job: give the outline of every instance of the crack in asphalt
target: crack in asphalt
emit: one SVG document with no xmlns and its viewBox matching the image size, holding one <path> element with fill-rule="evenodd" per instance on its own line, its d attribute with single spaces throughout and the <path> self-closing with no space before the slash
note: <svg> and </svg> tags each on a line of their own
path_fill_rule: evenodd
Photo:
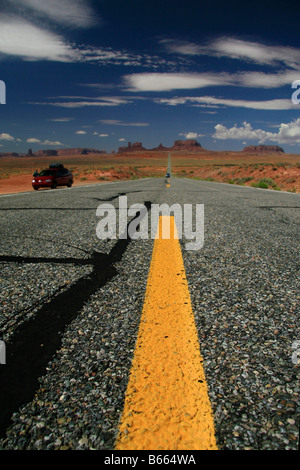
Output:
<svg viewBox="0 0 300 470">
<path fill-rule="evenodd" d="M 6 343 L 6 365 L 0 367 L 0 438 L 5 437 L 6 431 L 10 424 L 12 415 L 21 407 L 33 399 L 35 393 L 39 386 L 39 379 L 46 371 L 47 365 L 61 344 L 61 335 L 64 330 L 76 317 L 84 305 L 95 292 L 119 273 L 114 265 L 121 260 L 132 238 L 126 238 L 119 238 L 109 253 L 105 254 L 94 251 L 89 259 L 67 258 L 55 258 L 4 256 L 0 256 L 0 261 L 23 263 L 72 263 L 80 265 L 89 265 L 93 266 L 93 271 L 79 279 L 67 289 L 59 293 L 51 300 L 39 309 L 35 316 L 21 324 L 11 339 Z M 128 222 L 126 230 L 128 234 L 128 228 L 131 222 L 139 216 L 139 211 L 136 216 Z M 144 204 L 148 211 L 151 205 L 148 200 Z"/>
</svg>

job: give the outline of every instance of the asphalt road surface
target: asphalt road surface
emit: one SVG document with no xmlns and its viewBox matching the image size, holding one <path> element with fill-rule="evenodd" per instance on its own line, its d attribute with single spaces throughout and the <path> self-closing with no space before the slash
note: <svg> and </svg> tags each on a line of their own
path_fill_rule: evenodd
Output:
<svg viewBox="0 0 300 470">
<path fill-rule="evenodd" d="M 185 236 L 180 241 L 181 249 L 213 416 L 216 441 L 218 449 L 295 450 L 299 445 L 299 367 L 300 348 L 299 317 L 299 220 L 300 196 L 295 194 L 177 178 L 171 178 L 169 184 L 162 178 L 147 179 L 0 196 L 0 263 L 1 267 L 0 282 L 0 339 L 7 353 L 0 366 L 0 449 L 114 449 L 120 421 L 144 303 L 154 240 L 149 236 L 145 239 L 121 238 L 102 240 L 95 233 L 100 219 L 96 209 L 103 204 L 112 204 L 119 215 L 119 197 L 127 196 L 128 205 L 144 204 L 149 222 L 152 204 L 204 204 L 204 246 L 197 250 L 187 250 Z"/>
</svg>

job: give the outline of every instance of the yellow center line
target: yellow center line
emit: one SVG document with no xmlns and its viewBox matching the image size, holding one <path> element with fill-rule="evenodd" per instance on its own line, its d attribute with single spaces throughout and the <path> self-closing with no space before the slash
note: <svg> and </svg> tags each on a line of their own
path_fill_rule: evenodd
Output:
<svg viewBox="0 0 300 470">
<path fill-rule="evenodd" d="M 171 227 L 171 239 L 162 239 L 162 221 L 165 217 L 160 217 L 158 232 L 154 245 L 144 304 L 136 346 L 116 445 L 117 450 L 217 450 L 212 410 L 209 399 L 198 339 L 180 246 L 173 217 L 166 218 Z"/>
</svg>

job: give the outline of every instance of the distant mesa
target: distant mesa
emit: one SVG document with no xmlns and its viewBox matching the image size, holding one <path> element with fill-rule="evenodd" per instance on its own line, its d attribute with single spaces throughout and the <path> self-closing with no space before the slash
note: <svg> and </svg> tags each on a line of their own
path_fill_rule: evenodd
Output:
<svg viewBox="0 0 300 470">
<path fill-rule="evenodd" d="M 58 149 L 57 151 L 57 155 L 85 155 L 98 153 L 101 154 L 106 154 L 106 151 L 102 150 L 95 149 L 89 148 L 72 148 L 68 149 Z"/>
<path fill-rule="evenodd" d="M 3 152 L 5 153 L 0 153 L 0 157 L 19 157 L 20 155 L 18 153 L 14 152 Z"/>
<path fill-rule="evenodd" d="M 169 150 L 168 148 L 164 146 L 160 143 L 159 146 L 152 149 L 154 151 L 165 151 Z"/>
<path fill-rule="evenodd" d="M 96 149 L 86 148 L 70 148 L 66 149 L 45 149 L 39 150 L 33 154 L 32 149 L 29 149 L 27 154 L 26 156 L 38 157 L 43 156 L 56 156 L 65 155 L 63 156 L 70 155 L 85 155 L 98 153 L 102 154 L 106 154 L 106 151 Z"/>
<path fill-rule="evenodd" d="M 131 144 L 131 142 L 128 142 L 128 145 L 126 146 L 119 147 L 118 153 L 130 152 L 135 151 L 140 151 L 147 150 L 143 147 L 141 142 L 138 142 Z"/>
<path fill-rule="evenodd" d="M 285 153 L 283 149 L 279 146 L 273 145 L 262 145 L 254 146 L 256 145 L 252 145 L 244 147 L 243 152 L 252 153 Z"/>
<path fill-rule="evenodd" d="M 174 143 L 173 147 L 172 147 L 169 149 L 175 151 L 186 150 L 190 151 L 197 150 L 203 150 L 203 149 L 200 143 L 193 139 L 190 139 L 186 140 L 176 140 Z"/>
<path fill-rule="evenodd" d="M 103 150 L 94 149 L 90 148 L 78 148 L 56 149 L 41 149 L 33 152 L 31 148 L 26 153 L 22 153 L 10 152 L 0 153 L 0 157 L 41 157 L 45 156 L 49 157 L 56 156 L 81 155 L 98 154 L 106 154 L 107 152 Z"/>
<path fill-rule="evenodd" d="M 112 151 L 112 154 L 118 153 L 119 154 L 135 152 L 148 151 L 154 152 L 157 151 L 168 151 L 203 152 L 207 151 L 201 145 L 200 143 L 193 139 L 189 139 L 185 140 L 176 140 L 172 147 L 165 147 L 161 142 L 158 147 L 147 149 L 143 147 L 142 142 L 136 142 L 134 143 L 128 142 L 127 146 L 119 147 L 118 152 Z M 67 148 L 65 149 L 42 149 L 33 153 L 32 149 L 29 149 L 27 153 L 6 152 L 0 153 L 0 157 L 38 157 L 45 156 L 50 157 L 74 155 L 107 154 L 107 151 L 89 148 Z M 265 153 L 285 153 L 282 147 L 275 145 L 251 145 L 245 147 L 241 152 L 245 154 L 250 153 L 264 154 Z"/>
<path fill-rule="evenodd" d="M 195 151 L 204 150 L 199 142 L 193 139 L 188 140 L 175 140 L 173 147 L 166 147 L 161 144 L 157 147 L 150 149 L 146 149 L 143 147 L 141 142 L 137 142 L 132 144 L 129 142 L 127 146 L 123 146 L 119 148 L 118 153 L 123 153 L 127 152 L 147 150 L 154 151 L 183 151 L 181 150 L 188 151 Z"/>
<path fill-rule="evenodd" d="M 169 147 L 165 147 L 160 142 L 159 146 L 151 149 L 147 149 L 143 147 L 142 142 L 136 142 L 134 143 L 128 142 L 127 146 L 123 146 L 118 148 L 118 153 L 148 151 L 197 151 L 201 151 L 206 150 L 202 148 L 200 143 L 193 139 L 187 140 L 176 140 L 173 146 Z M 69 148 L 65 149 L 41 149 L 34 152 L 30 148 L 27 153 L 0 153 L 0 157 L 3 156 L 27 157 L 56 156 L 79 155 L 98 154 L 106 154 L 107 152 L 103 150 L 94 149 L 88 148 Z M 110 153 L 115 153 L 114 151 Z"/>
<path fill-rule="evenodd" d="M 34 154 L 31 148 L 30 148 L 27 153 L 20 153 L 10 152 L 0 153 L 0 157 L 31 157 L 52 156 L 56 156 L 77 155 L 100 154 L 106 154 L 106 151 L 102 150 L 87 148 L 79 148 L 57 149 L 43 149 L 36 151 Z"/>
<path fill-rule="evenodd" d="M 50 149 L 46 149 L 44 150 L 40 150 L 35 153 L 36 154 L 31 154 L 31 156 L 57 156 L 59 151 Z"/>
</svg>

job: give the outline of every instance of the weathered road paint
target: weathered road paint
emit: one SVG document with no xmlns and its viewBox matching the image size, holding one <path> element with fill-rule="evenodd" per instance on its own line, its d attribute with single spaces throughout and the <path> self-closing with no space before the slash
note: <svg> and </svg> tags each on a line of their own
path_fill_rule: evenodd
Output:
<svg viewBox="0 0 300 470">
<path fill-rule="evenodd" d="M 180 449 L 193 450 L 217 450 L 212 411 L 210 404 L 197 334 L 179 241 L 174 235 L 175 225 L 174 217 L 167 217 L 173 226 L 171 230 L 171 239 L 162 239 L 161 224 L 163 217 L 160 217 L 160 236 L 154 241 L 154 245 L 144 304 L 131 372 L 128 385 L 116 446 L 120 450 L 176 450 Z"/>
</svg>

